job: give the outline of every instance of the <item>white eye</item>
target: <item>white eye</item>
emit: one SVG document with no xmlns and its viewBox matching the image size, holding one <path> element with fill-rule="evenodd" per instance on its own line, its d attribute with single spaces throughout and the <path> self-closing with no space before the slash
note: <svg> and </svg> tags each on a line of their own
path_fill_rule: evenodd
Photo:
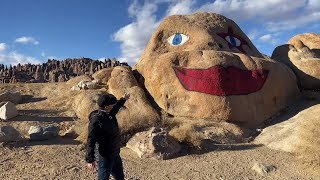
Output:
<svg viewBox="0 0 320 180">
<path fill-rule="evenodd" d="M 228 36 L 225 37 L 225 38 L 231 45 L 235 47 L 239 47 L 241 45 L 241 41 L 237 38 L 233 36 L 228 35 Z"/>
<path fill-rule="evenodd" d="M 189 37 L 185 35 L 180 33 L 177 33 L 173 35 L 168 38 L 167 40 L 169 43 L 170 44 L 174 46 L 179 46 L 183 44 L 189 40 Z"/>
</svg>

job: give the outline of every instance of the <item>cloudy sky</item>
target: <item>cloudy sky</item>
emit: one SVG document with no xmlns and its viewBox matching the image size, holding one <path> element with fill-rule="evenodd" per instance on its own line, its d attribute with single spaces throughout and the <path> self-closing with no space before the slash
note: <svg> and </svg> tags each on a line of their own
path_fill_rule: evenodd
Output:
<svg viewBox="0 0 320 180">
<path fill-rule="evenodd" d="M 35 63 L 42 63 L 53 58 L 58 59 L 88 57 L 93 59 L 108 58 L 116 58 L 122 61 L 128 62 L 132 65 L 138 60 L 152 33 L 164 17 L 175 14 L 187 14 L 195 12 L 212 12 L 221 14 L 235 21 L 263 54 L 271 55 L 274 48 L 279 45 L 284 44 L 292 37 L 297 34 L 308 32 L 320 33 L 320 0 L 202 0 L 95 0 L 1 0 L 0 5 L 0 64 Z"/>
</svg>

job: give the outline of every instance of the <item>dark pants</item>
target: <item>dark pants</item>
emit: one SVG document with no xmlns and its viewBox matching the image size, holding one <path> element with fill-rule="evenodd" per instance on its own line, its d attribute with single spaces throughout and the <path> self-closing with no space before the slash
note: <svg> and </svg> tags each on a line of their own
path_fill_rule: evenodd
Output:
<svg viewBox="0 0 320 180">
<path fill-rule="evenodd" d="M 116 180 L 124 180 L 124 176 L 122 160 L 120 156 L 121 155 L 118 155 L 112 158 L 103 158 L 103 160 L 98 161 L 98 180 L 109 180 L 110 173 L 114 178 Z"/>
</svg>

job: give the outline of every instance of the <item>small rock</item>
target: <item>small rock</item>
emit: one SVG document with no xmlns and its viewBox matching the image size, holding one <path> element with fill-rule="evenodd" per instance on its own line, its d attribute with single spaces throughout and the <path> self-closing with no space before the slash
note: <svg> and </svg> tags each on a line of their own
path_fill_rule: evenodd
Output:
<svg viewBox="0 0 320 180">
<path fill-rule="evenodd" d="M 59 131 L 59 127 L 58 127 L 54 125 L 42 125 L 38 126 L 31 126 L 28 132 L 30 136 L 30 140 L 36 140 L 34 141 L 41 140 L 45 140 L 54 138 L 54 137 L 58 136 Z"/>
<path fill-rule="evenodd" d="M 271 165 L 272 166 L 268 166 L 264 164 L 256 163 L 255 163 L 251 169 L 257 172 L 258 174 L 263 176 L 266 175 L 271 172 L 276 170 L 276 167 Z"/>
<path fill-rule="evenodd" d="M 18 112 L 15 106 L 12 102 L 4 102 L 0 103 L 0 118 L 6 120 L 10 119 L 17 116 L 18 114 Z"/>
<path fill-rule="evenodd" d="M 16 91 L 11 90 L 7 91 L 0 93 L 0 102 L 5 102 L 9 101 L 15 104 L 18 104 L 22 102 L 22 97 L 21 93 L 17 91 Z"/>
<path fill-rule="evenodd" d="M 77 86 L 74 86 L 70 89 L 76 91 L 80 91 L 81 89 L 81 88 Z"/>
<path fill-rule="evenodd" d="M 146 131 L 138 133 L 131 138 L 128 142 L 126 146 L 136 152 L 140 158 L 147 158 L 166 159 L 171 157 L 179 152 L 181 148 L 180 144 L 173 138 L 169 136 L 167 131 L 162 128 L 158 128 L 154 127 L 147 131 Z"/>
<path fill-rule="evenodd" d="M 0 142 L 4 142 L 17 141 L 22 138 L 21 137 L 20 133 L 14 128 L 15 127 L 5 125 L 6 126 L 0 126 Z"/>
</svg>

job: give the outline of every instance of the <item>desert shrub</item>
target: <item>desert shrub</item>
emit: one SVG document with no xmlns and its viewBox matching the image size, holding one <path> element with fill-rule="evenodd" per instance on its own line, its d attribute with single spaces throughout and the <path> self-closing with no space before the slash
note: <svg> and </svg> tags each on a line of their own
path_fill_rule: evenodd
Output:
<svg viewBox="0 0 320 180">
<path fill-rule="evenodd" d="M 179 126 L 175 127 L 171 130 L 169 134 L 180 142 L 184 142 L 189 143 L 193 146 L 196 147 L 201 147 L 201 143 L 203 138 L 202 133 L 201 133 L 196 130 L 196 126 L 189 124 L 182 124 Z"/>
<path fill-rule="evenodd" d="M 88 122 L 82 121 L 78 121 L 75 126 L 74 129 L 75 134 L 76 134 L 79 136 L 75 139 L 80 142 L 85 143 L 87 142 L 88 134 L 88 126 L 89 122 L 87 121 Z"/>
<path fill-rule="evenodd" d="M 244 138 L 249 133 L 245 130 L 233 124 L 225 122 L 219 122 L 201 119 L 199 119 L 181 118 L 183 117 L 177 118 L 178 117 L 172 118 L 167 117 L 162 119 L 163 123 L 163 126 L 170 129 L 169 134 L 180 142 L 187 143 L 197 148 L 201 148 L 203 140 L 210 140 L 216 143 L 221 144 L 227 144 L 234 143 L 243 142 Z"/>
</svg>

